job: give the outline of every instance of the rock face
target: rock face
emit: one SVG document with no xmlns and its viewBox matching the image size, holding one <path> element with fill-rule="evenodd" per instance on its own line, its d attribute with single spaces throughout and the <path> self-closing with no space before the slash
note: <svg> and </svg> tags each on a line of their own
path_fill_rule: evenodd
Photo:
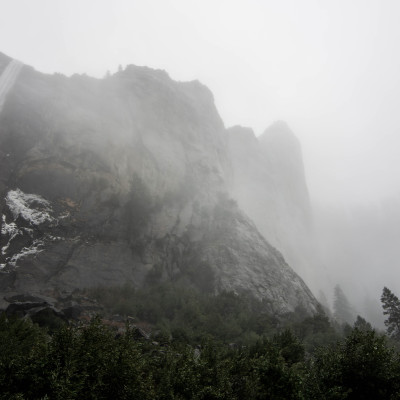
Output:
<svg viewBox="0 0 400 400">
<path fill-rule="evenodd" d="M 108 78 L 101 80 L 75 75 L 70 78 L 57 74 L 44 75 L 24 65 L 6 99 L 0 117 L 0 164 L 1 252 L 0 291 L 45 293 L 54 289 L 61 290 L 103 285 L 120 285 L 128 282 L 137 286 L 164 279 L 180 280 L 210 292 L 229 290 L 250 293 L 266 300 L 269 308 L 276 313 L 286 313 L 300 306 L 313 313 L 317 303 L 308 288 L 286 263 L 280 253 L 270 245 L 231 197 L 232 185 L 236 178 L 229 137 L 215 107 L 211 92 L 197 81 L 185 83 L 172 81 L 165 72 L 132 66 Z M 0 54 L 0 68 L 5 68 L 9 59 Z"/>
<path fill-rule="evenodd" d="M 288 262 L 308 283 L 312 283 L 314 277 L 318 275 L 314 241 L 313 223 L 310 202 L 305 177 L 301 149 L 299 141 L 284 122 L 279 121 L 275 123 L 257 138 L 251 129 L 238 126 L 228 129 L 228 144 L 233 170 L 233 178 L 231 186 L 232 196 L 237 199 L 239 205 L 254 222 L 260 232 L 272 245 L 280 250 Z"/>
</svg>

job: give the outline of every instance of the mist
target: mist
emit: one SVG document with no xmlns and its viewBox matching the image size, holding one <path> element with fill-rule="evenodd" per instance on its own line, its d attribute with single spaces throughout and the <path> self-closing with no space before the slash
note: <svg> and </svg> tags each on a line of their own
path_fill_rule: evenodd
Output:
<svg viewBox="0 0 400 400">
<path fill-rule="evenodd" d="M 86 1 L 23 0 L 16 2 L 4 1 L 0 18 L 0 50 L 44 72 L 65 74 L 82 73 L 101 78 L 109 71 L 116 72 L 119 65 L 136 64 L 166 70 L 173 79 L 184 81 L 197 79 L 209 87 L 215 96 L 215 102 L 226 127 L 237 125 L 250 126 L 259 136 L 275 120 L 285 120 L 299 139 L 302 147 L 307 182 L 313 207 L 315 228 L 321 262 L 320 268 L 327 271 L 327 283 L 321 284 L 330 299 L 334 285 L 340 284 L 358 312 L 379 323 L 374 315 L 383 286 L 388 286 L 395 292 L 400 293 L 397 264 L 399 259 L 400 160 L 397 155 L 400 142 L 400 54 L 398 50 L 400 3 L 396 1 L 363 0 L 330 2 L 285 0 L 281 1 L 186 1 L 182 0 L 133 2 L 127 0 L 105 1 Z"/>
</svg>

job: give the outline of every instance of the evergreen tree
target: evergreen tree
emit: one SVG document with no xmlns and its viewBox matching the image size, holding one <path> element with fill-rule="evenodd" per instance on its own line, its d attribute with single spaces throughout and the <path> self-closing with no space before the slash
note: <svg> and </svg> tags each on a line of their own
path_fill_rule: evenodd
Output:
<svg viewBox="0 0 400 400">
<path fill-rule="evenodd" d="M 322 307 L 323 307 L 323 311 L 328 315 L 331 315 L 331 311 L 328 300 L 325 294 L 322 290 L 319 290 L 319 293 L 317 299 Z"/>
<path fill-rule="evenodd" d="M 362 317 L 358 315 L 356 320 L 354 324 L 354 328 L 356 328 L 361 331 L 366 332 L 364 331 L 369 331 L 373 330 L 372 325 Z"/>
<path fill-rule="evenodd" d="M 340 286 L 336 285 L 334 289 L 334 302 L 333 306 L 335 319 L 341 324 L 346 323 L 352 325 L 355 319 L 355 314 L 348 300 Z"/>
<path fill-rule="evenodd" d="M 377 400 L 398 399 L 400 391 L 399 370 L 399 358 L 395 351 L 387 345 L 386 337 L 378 334 L 373 330 L 361 330 L 354 328 L 344 341 L 340 342 L 334 347 L 329 346 L 318 350 L 314 358 L 310 359 L 306 376 L 305 398 L 309 400 L 336 400 L 340 399 L 357 400 L 363 400 L 372 399 Z"/>
<path fill-rule="evenodd" d="M 397 340 L 400 340 L 400 300 L 386 287 L 384 287 L 381 298 L 382 306 L 384 310 L 383 314 L 388 315 L 388 319 L 384 322 L 387 328 L 387 332 L 389 336 Z"/>
</svg>

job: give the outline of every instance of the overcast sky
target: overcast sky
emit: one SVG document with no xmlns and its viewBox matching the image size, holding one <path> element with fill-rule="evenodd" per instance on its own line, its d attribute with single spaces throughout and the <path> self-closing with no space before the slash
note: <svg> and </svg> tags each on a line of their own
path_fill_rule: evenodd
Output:
<svg viewBox="0 0 400 400">
<path fill-rule="evenodd" d="M 272 121 L 285 119 L 302 142 L 310 191 L 315 202 L 374 201 L 383 197 L 399 194 L 400 92 L 400 0 L 174 0 L 0 0 L 0 51 L 31 65 L 42 72 L 83 73 L 102 78 L 108 69 L 114 73 L 120 64 L 144 65 L 166 70 L 172 78 L 179 80 L 199 79 L 213 91 L 218 109 L 227 127 L 238 124 L 252 127 L 258 136 Z"/>
</svg>

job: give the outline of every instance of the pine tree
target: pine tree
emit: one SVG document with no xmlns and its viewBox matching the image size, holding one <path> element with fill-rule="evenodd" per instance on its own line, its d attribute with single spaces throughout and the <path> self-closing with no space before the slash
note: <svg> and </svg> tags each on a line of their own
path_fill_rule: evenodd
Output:
<svg viewBox="0 0 400 400">
<path fill-rule="evenodd" d="M 334 289 L 334 302 L 333 306 L 335 319 L 341 324 L 346 323 L 352 325 L 355 319 L 355 314 L 353 309 L 343 291 L 339 285 L 336 285 Z"/>
<path fill-rule="evenodd" d="M 384 322 L 387 328 L 387 332 L 389 336 L 397 340 L 400 340 L 400 301 L 397 296 L 396 296 L 386 287 L 384 287 L 381 298 L 382 306 L 384 310 L 383 314 L 388 315 L 388 319 Z"/>
<path fill-rule="evenodd" d="M 328 300 L 325 294 L 322 290 L 320 290 L 318 295 L 317 299 L 322 307 L 324 311 L 328 316 L 331 315 L 331 309 L 329 305 Z"/>
<path fill-rule="evenodd" d="M 362 317 L 359 315 L 358 315 L 353 327 L 363 332 L 370 331 L 373 329 L 371 324 Z"/>
</svg>

